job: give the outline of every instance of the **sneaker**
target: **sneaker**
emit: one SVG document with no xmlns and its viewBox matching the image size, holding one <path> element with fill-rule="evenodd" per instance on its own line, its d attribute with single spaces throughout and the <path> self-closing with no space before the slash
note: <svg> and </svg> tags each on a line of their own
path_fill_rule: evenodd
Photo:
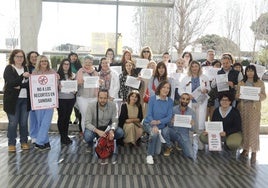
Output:
<svg viewBox="0 0 268 188">
<path fill-rule="evenodd" d="M 111 158 L 112 164 L 116 164 L 117 162 L 117 154 L 114 153 L 112 156 L 112 160 Z"/>
<path fill-rule="evenodd" d="M 48 143 L 47 143 L 43 145 L 35 144 L 35 148 L 36 148 L 42 151 L 47 150 L 51 149 L 50 148 L 49 146 L 51 145 Z M 49 144 L 49 145 L 48 146 L 48 144 Z"/>
<path fill-rule="evenodd" d="M 46 148 L 47 147 L 49 149 L 51 149 L 51 146 L 49 142 L 44 144 Z"/>
<path fill-rule="evenodd" d="M 150 155 L 149 154 L 146 158 L 147 165 L 148 164 L 154 164 L 154 161 L 152 156 Z"/>
<path fill-rule="evenodd" d="M 170 155 L 173 150 L 171 147 L 167 147 L 164 153 L 164 156 L 169 157 L 167 156 L 171 156 Z"/>
<path fill-rule="evenodd" d="M 13 145 L 9 145 L 8 148 L 8 152 L 16 152 L 16 147 Z"/>
<path fill-rule="evenodd" d="M 28 143 L 22 143 L 21 145 L 21 149 L 24 150 L 29 150 L 30 148 Z"/>
<path fill-rule="evenodd" d="M 74 124 L 78 124 L 79 120 L 79 118 L 76 118 L 74 122 L 72 123 Z"/>
<path fill-rule="evenodd" d="M 61 144 L 68 145 L 72 144 L 73 141 L 69 138 L 64 140 L 63 141 L 62 139 Z"/>
</svg>

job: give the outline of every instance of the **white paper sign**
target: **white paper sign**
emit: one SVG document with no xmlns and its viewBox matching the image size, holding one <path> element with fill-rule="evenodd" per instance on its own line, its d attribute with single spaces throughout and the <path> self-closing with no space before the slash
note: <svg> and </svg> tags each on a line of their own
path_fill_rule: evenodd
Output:
<svg viewBox="0 0 268 188">
<path fill-rule="evenodd" d="M 110 66 L 110 70 L 114 71 L 115 72 L 119 75 L 122 73 L 122 67 L 120 66 Z"/>
<path fill-rule="evenodd" d="M 149 62 L 149 61 L 150 60 L 146 59 L 137 58 L 136 61 L 136 68 L 147 68 L 147 66 Z"/>
<path fill-rule="evenodd" d="M 223 132 L 223 126 L 222 121 L 208 121 L 210 122 L 205 122 L 205 128 L 207 132 L 219 132 L 217 133 Z"/>
<path fill-rule="evenodd" d="M 84 83 L 84 88 L 98 88 L 99 86 L 99 77 L 97 76 L 85 76 L 83 77 Z"/>
<path fill-rule="evenodd" d="M 174 126 L 177 127 L 181 127 L 190 128 L 192 127 L 191 123 L 192 117 L 191 115 L 185 115 L 175 114 L 174 117 Z"/>
<path fill-rule="evenodd" d="M 199 85 L 199 87 L 195 89 L 192 93 L 193 98 L 200 104 L 204 102 L 208 97 L 208 95 L 206 94 L 201 93 L 201 88 Z"/>
<path fill-rule="evenodd" d="M 250 64 L 255 66 L 256 68 L 257 74 L 259 78 L 262 78 L 263 74 L 265 73 L 266 69 L 264 66 L 256 64 L 250 63 Z"/>
<path fill-rule="evenodd" d="M 218 72 L 220 69 L 221 68 L 216 68 L 209 66 L 203 66 L 202 69 L 203 74 L 207 76 L 210 81 L 211 81 L 216 78 L 216 76 Z"/>
<path fill-rule="evenodd" d="M 177 66 L 175 63 L 168 63 L 166 67 L 167 67 L 167 72 L 169 76 L 172 74 L 176 72 Z"/>
<path fill-rule="evenodd" d="M 59 83 L 61 83 L 61 92 L 65 93 L 76 92 L 77 90 L 77 80 L 63 80 Z"/>
<path fill-rule="evenodd" d="M 222 150 L 221 139 L 220 133 L 223 132 L 223 125 L 221 121 L 215 121 L 211 122 L 205 122 L 206 131 L 208 132 L 208 136 L 209 150 L 212 151 L 220 151 Z"/>
<path fill-rule="evenodd" d="M 228 79 L 228 75 L 226 74 L 218 74 L 220 75 L 216 75 L 216 79 L 217 87 L 218 92 L 225 91 L 229 91 Z"/>
<path fill-rule="evenodd" d="M 259 87 L 242 86 L 240 86 L 240 87 L 240 97 L 238 98 L 243 99 L 250 100 L 259 101 L 260 97 L 259 95 L 261 90 L 261 88 Z"/>
<path fill-rule="evenodd" d="M 131 76 L 127 76 L 126 82 L 125 85 L 133 88 L 139 89 L 140 85 L 140 80 L 139 80 L 135 77 Z"/>
<path fill-rule="evenodd" d="M 150 79 L 151 78 L 153 73 L 153 69 L 149 69 L 145 68 L 143 69 L 142 69 L 140 73 L 141 77 L 141 78 L 146 79 Z"/>
<path fill-rule="evenodd" d="M 58 106 L 58 90 L 57 83 L 56 74 L 47 74 L 45 75 L 31 75 L 30 78 L 30 94 L 31 104 L 32 110 L 46 109 L 53 108 L 57 108 Z"/>
<path fill-rule="evenodd" d="M 208 133 L 208 139 L 209 151 L 221 151 L 222 149 L 221 138 L 220 133 L 214 132 L 210 132 L 212 133 Z"/>
</svg>

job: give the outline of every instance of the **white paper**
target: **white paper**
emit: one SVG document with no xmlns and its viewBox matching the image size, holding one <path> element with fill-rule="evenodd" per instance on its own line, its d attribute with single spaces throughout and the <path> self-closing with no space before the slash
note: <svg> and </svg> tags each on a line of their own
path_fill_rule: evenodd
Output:
<svg viewBox="0 0 268 188">
<path fill-rule="evenodd" d="M 131 76 L 127 76 L 127 77 L 125 85 L 133 88 L 139 89 L 140 84 L 140 80 L 139 80 L 135 77 Z"/>
<path fill-rule="evenodd" d="M 153 69 L 149 69 L 145 68 L 143 69 L 142 69 L 140 73 L 141 77 L 141 78 L 146 79 L 150 79 L 151 78 L 153 73 Z"/>
<path fill-rule="evenodd" d="M 110 66 L 110 70 L 114 71 L 115 72 L 119 75 L 122 73 L 122 67 L 120 66 Z"/>
<path fill-rule="evenodd" d="M 168 75 L 169 76 L 174 73 L 176 72 L 177 66 L 175 63 L 168 63 L 166 67 L 167 67 L 167 71 Z"/>
<path fill-rule="evenodd" d="M 199 87 L 195 89 L 192 93 L 193 98 L 199 103 L 203 103 L 208 97 L 207 94 L 205 94 L 201 93 L 201 88 L 199 85 Z"/>
<path fill-rule="evenodd" d="M 191 123 L 192 117 L 191 115 L 185 115 L 175 114 L 174 117 L 174 127 L 181 127 L 190 128 L 192 127 Z"/>
<path fill-rule="evenodd" d="M 166 143 L 166 142 L 161 133 L 161 130 L 159 128 L 159 136 L 161 143 Z"/>
<path fill-rule="evenodd" d="M 261 90 L 261 88 L 259 87 L 244 86 L 240 86 L 240 97 L 238 98 L 243 99 L 250 100 L 259 101 L 260 97 L 259 95 Z"/>
<path fill-rule="evenodd" d="M 266 69 L 264 66 L 256 64 L 250 63 L 250 64 L 255 66 L 256 68 L 257 74 L 259 78 L 262 78 L 263 74 L 265 73 Z"/>
<path fill-rule="evenodd" d="M 56 74 L 48 74 L 44 75 L 31 75 L 30 78 L 30 94 L 31 104 L 32 110 L 56 108 L 58 107 L 58 88 L 57 83 Z"/>
<path fill-rule="evenodd" d="M 220 69 L 221 68 L 216 68 L 209 66 L 203 66 L 202 69 L 203 74 L 207 76 L 209 80 L 210 81 L 211 81 L 216 78 L 216 76 L 218 72 Z"/>
<path fill-rule="evenodd" d="M 223 126 L 222 121 L 208 121 L 210 122 L 205 122 L 205 128 L 207 132 L 219 132 L 217 133 L 223 132 Z"/>
<path fill-rule="evenodd" d="M 147 68 L 147 66 L 149 62 L 149 61 L 150 60 L 146 59 L 137 58 L 136 61 L 136 68 Z"/>
<path fill-rule="evenodd" d="M 225 91 L 229 91 L 228 76 L 227 74 L 218 74 L 217 76 L 216 74 L 216 78 L 217 88 L 218 92 Z"/>
<path fill-rule="evenodd" d="M 208 139 L 209 151 L 221 151 L 222 149 L 221 138 L 220 133 L 214 132 L 210 132 L 212 133 L 208 133 Z"/>
<path fill-rule="evenodd" d="M 85 76 L 83 77 L 84 83 L 84 88 L 98 88 L 99 86 L 99 77 L 97 76 Z"/>
<path fill-rule="evenodd" d="M 77 80 L 63 80 L 59 83 L 61 83 L 61 92 L 68 93 L 72 92 L 76 92 L 77 90 Z"/>
</svg>

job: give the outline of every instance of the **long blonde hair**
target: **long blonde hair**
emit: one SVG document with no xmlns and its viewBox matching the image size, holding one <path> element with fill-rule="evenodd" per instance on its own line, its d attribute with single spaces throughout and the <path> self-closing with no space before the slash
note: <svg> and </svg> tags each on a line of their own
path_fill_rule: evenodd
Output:
<svg viewBox="0 0 268 188">
<path fill-rule="evenodd" d="M 40 63 L 43 58 L 47 60 L 48 61 L 46 69 L 48 71 L 51 69 L 49 60 L 48 59 L 45 55 L 41 55 L 39 56 L 38 56 L 35 68 L 36 71 L 40 71 Z"/>
</svg>

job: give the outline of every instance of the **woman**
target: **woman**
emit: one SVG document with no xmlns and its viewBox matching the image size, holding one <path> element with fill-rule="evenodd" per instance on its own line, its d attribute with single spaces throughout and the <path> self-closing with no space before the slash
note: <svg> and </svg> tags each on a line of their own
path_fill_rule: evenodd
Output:
<svg viewBox="0 0 268 188">
<path fill-rule="evenodd" d="M 99 71 L 100 83 L 101 83 L 100 86 L 101 89 L 107 89 L 109 92 L 109 98 L 110 100 L 117 99 L 118 97 L 119 87 L 120 87 L 118 75 L 117 73 L 111 70 L 110 71 L 110 66 L 109 62 L 105 59 L 104 58 L 101 62 L 101 66 L 102 68 L 100 72 Z"/>
<path fill-rule="evenodd" d="M 207 95 L 210 90 L 210 87 L 209 80 L 206 76 L 202 74 L 201 66 L 199 62 L 195 61 L 191 61 L 193 62 L 190 62 L 188 71 L 187 76 L 184 77 L 179 87 L 179 94 L 188 93 L 190 94 L 192 109 L 195 111 L 196 115 L 197 123 L 195 124 L 194 131 L 198 134 L 199 134 L 204 131 L 205 125 L 206 115 L 207 109 L 208 95 Z M 199 142 L 198 144 L 198 148 L 199 150 L 203 150 L 204 148 L 203 144 Z M 197 94 L 198 98 L 195 99 L 193 95 L 193 91 Z"/>
<path fill-rule="evenodd" d="M 99 75 L 98 74 L 95 70 L 93 63 L 93 56 L 88 56 L 84 57 L 83 67 L 79 69 L 78 73 L 77 71 L 77 76 L 76 78 L 78 83 L 78 87 L 77 98 L 76 98 L 78 106 L 82 116 L 81 124 L 82 128 L 82 132 L 84 132 L 85 126 L 85 119 L 87 107 L 87 105 L 89 102 L 96 101 L 97 97 L 98 88 L 86 88 L 84 87 L 85 77 L 93 76 L 97 77 Z"/>
<path fill-rule="evenodd" d="M 74 80 L 75 78 L 74 74 L 72 73 L 69 59 L 63 59 L 60 64 L 58 71 L 58 73 L 60 77 L 59 92 L 59 106 L 57 110 L 58 110 L 58 119 L 57 123 L 59 132 L 61 137 L 61 143 L 64 144 L 68 145 L 72 143 L 72 140 L 68 137 L 69 121 L 72 111 L 75 101 L 75 92 L 62 92 L 61 90 L 62 84 L 60 83 L 66 81 L 70 80 Z"/>
<path fill-rule="evenodd" d="M 36 119 L 36 123 L 35 127 L 37 127 L 37 132 L 36 136 L 32 139 L 36 140 L 35 145 L 36 148 L 41 150 L 45 150 L 50 149 L 49 137 L 48 133 L 51 123 L 53 115 L 54 109 L 52 108 L 48 108 L 50 109 L 43 109 L 35 110 Z M 58 79 L 59 77 L 55 71 L 51 68 L 50 69 L 50 64 L 47 57 L 43 55 L 39 55 L 37 61 L 36 66 L 33 72 L 32 71 L 32 75 L 42 75 L 55 74 Z"/>
<path fill-rule="evenodd" d="M 28 139 L 28 113 L 30 109 L 29 92 L 29 83 L 28 79 L 30 75 L 28 71 L 27 71 L 25 54 L 21 49 L 16 49 L 11 52 L 9 59 L 9 63 L 6 67 L 4 71 L 4 78 L 5 82 L 3 100 L 3 105 L 4 110 L 7 114 L 8 120 L 8 130 L 7 134 L 8 140 L 8 152 L 16 152 L 17 127 L 19 123 L 19 128 L 21 148 L 24 150 L 29 150 Z"/>
<path fill-rule="evenodd" d="M 122 56 L 121 61 L 122 71 L 124 71 L 124 68 L 125 64 L 129 61 L 133 61 L 132 58 L 131 52 L 127 50 L 125 50 Z"/>
<path fill-rule="evenodd" d="M 193 59 L 192 54 L 189 52 L 184 52 L 182 55 L 182 57 L 185 61 L 185 67 L 183 68 L 187 69 L 190 63 Z"/>
<path fill-rule="evenodd" d="M 146 59 L 150 62 L 152 59 L 153 61 L 153 57 L 151 48 L 148 46 L 144 46 L 146 47 L 143 47 L 140 54 L 140 58 L 142 59 Z M 135 72 L 138 74 L 140 73 L 141 69 L 142 68 L 136 68 Z"/>
<path fill-rule="evenodd" d="M 220 133 L 221 139 L 225 144 L 229 150 L 234 151 L 236 151 L 241 145 L 242 140 L 241 125 L 241 117 L 239 111 L 231 105 L 234 99 L 230 93 L 226 92 L 219 94 L 220 107 L 216 108 L 213 114 L 211 121 L 221 121 L 223 124 L 223 132 Z M 208 144 L 208 132 L 204 132 L 200 135 L 200 139 L 202 143 L 207 144 Z"/>
<path fill-rule="evenodd" d="M 234 63 L 233 65 L 233 69 L 242 73 L 243 77 L 244 76 L 244 72 L 243 67 L 241 63 Z"/>
<path fill-rule="evenodd" d="M 167 77 L 167 70 L 166 66 L 163 62 L 159 62 L 157 65 L 155 74 L 154 75 L 149 81 L 148 83 L 148 87 L 149 95 L 151 96 L 155 95 L 155 91 L 160 82 L 164 81 L 168 81 L 171 85 L 171 98 L 174 99 L 174 89 L 175 89 L 173 85 L 173 79 Z"/>
<path fill-rule="evenodd" d="M 154 164 L 154 161 L 153 156 L 155 155 L 159 155 L 161 151 L 161 145 L 160 134 L 166 141 L 167 148 L 170 148 L 171 146 L 169 135 L 169 130 L 168 125 L 170 122 L 172 117 L 172 113 L 173 101 L 170 97 L 171 91 L 171 87 L 170 83 L 166 80 L 160 83 L 157 88 L 154 96 L 151 97 L 149 101 L 148 106 L 147 114 L 143 122 L 144 129 L 150 136 L 148 144 L 146 160 L 147 164 Z"/>
<path fill-rule="evenodd" d="M 127 76 L 137 77 L 137 74 L 133 71 L 135 71 L 135 66 L 133 62 L 132 61 L 128 61 L 124 64 L 123 68 L 124 67 L 123 71 L 119 76 L 120 87 L 119 91 L 118 95 L 119 93 L 119 98 L 123 99 L 123 101 L 126 101 L 127 99 L 128 94 L 133 88 L 130 87 L 125 85 L 127 78 Z"/>
<path fill-rule="evenodd" d="M 38 128 L 36 127 L 37 123 L 35 112 L 36 111 L 32 110 L 29 113 L 29 118 L 30 130 L 29 130 L 30 132 L 31 142 L 34 143 L 36 142 L 35 137 L 36 139 L 37 135 Z M 29 52 L 27 56 L 28 64 L 28 69 L 30 74 L 32 73 L 35 68 L 38 56 L 39 56 L 39 53 L 35 51 L 30 51 L 32 52 Z"/>
<path fill-rule="evenodd" d="M 82 66 L 81 63 L 78 57 L 78 54 L 74 52 L 71 52 L 68 56 L 68 58 L 71 64 L 71 69 L 72 73 L 77 74 L 78 70 L 83 67 Z M 79 109 L 77 108 L 77 104 L 75 104 L 74 107 L 75 116 L 76 118 L 74 122 L 73 122 L 74 124 L 78 124 L 79 126 L 80 133 L 82 131 L 81 124 L 81 115 Z M 71 122 L 71 119 L 69 123 L 72 124 L 72 120 Z"/>
<path fill-rule="evenodd" d="M 27 64 L 29 71 L 29 73 L 32 73 L 33 69 L 34 70 L 37 60 L 38 55 L 39 57 L 39 53 L 35 51 L 32 51 L 28 53 L 27 56 Z"/>
<path fill-rule="evenodd" d="M 239 99 L 240 97 L 240 93 L 241 87 L 245 86 L 252 87 L 260 88 L 259 99 L 258 101 L 248 100 L 244 99 L 240 99 L 240 101 L 238 105 L 238 108 L 240 111 L 242 119 L 242 125 L 243 143 L 242 145 L 243 151 L 241 154 L 242 157 L 248 157 L 249 151 L 251 151 L 251 162 L 254 163 L 256 162 L 256 152 L 259 151 L 259 135 L 260 129 L 261 107 L 261 101 L 266 100 L 265 86 L 263 81 L 259 79 L 258 75 L 257 74 L 256 67 L 253 65 L 248 65 L 245 70 L 245 75 L 244 79 L 240 82 L 238 84 L 238 89 L 236 93 L 236 98 Z"/>
<path fill-rule="evenodd" d="M 137 146 L 139 145 L 139 141 L 138 141 L 142 135 L 143 131 L 143 129 L 141 125 L 141 122 L 143 118 L 142 109 L 142 107 L 140 103 L 140 95 L 138 91 L 137 90 L 133 90 L 128 94 L 126 103 L 122 104 L 120 113 L 118 126 L 121 127 L 124 131 L 124 142 L 125 144 L 129 144 L 133 146 Z"/>
</svg>

